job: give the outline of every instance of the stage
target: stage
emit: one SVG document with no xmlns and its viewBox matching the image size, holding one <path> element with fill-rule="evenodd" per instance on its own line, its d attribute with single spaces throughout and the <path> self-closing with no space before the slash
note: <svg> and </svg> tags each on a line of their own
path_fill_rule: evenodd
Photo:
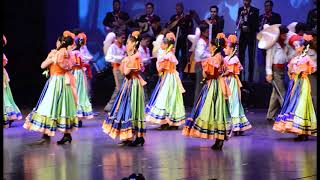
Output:
<svg viewBox="0 0 320 180">
<path fill-rule="evenodd" d="M 147 129 L 146 144 L 142 147 L 121 147 L 116 144 L 120 141 L 114 141 L 102 132 L 101 126 L 105 115 L 101 107 L 94 109 L 100 114 L 92 120 L 83 121 L 83 127 L 72 134 L 73 140 L 71 145 L 67 144 L 59 147 L 56 143 L 63 135 L 59 133 L 54 137 L 49 145 L 33 146 L 27 145 L 41 138 L 41 134 L 23 129 L 23 121 L 15 121 L 12 128 L 4 129 L 4 176 L 5 180 L 18 179 L 43 179 L 47 180 L 56 179 L 62 180 L 73 179 L 81 180 L 96 179 L 104 179 L 119 180 L 133 173 L 142 173 L 147 180 L 188 180 L 207 179 L 243 180 L 298 179 L 310 180 L 317 178 L 316 169 L 316 137 L 311 137 L 309 141 L 303 142 L 293 142 L 294 135 L 278 133 L 272 130 L 272 124 L 265 120 L 266 109 L 250 109 L 246 114 L 252 124 L 253 128 L 240 137 L 233 137 L 228 141 L 226 141 L 222 151 L 213 151 L 210 147 L 214 141 L 185 137 L 181 135 L 181 130 L 156 130 L 157 125 L 148 124 Z M 30 109 L 22 109 L 24 116 L 28 113 Z"/>
</svg>

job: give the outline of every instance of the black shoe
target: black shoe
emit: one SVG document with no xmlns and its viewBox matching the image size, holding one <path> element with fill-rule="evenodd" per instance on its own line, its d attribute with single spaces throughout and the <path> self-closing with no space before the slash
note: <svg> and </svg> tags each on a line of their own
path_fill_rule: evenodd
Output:
<svg viewBox="0 0 320 180">
<path fill-rule="evenodd" d="M 126 146 L 132 143 L 132 141 L 130 140 L 125 140 L 127 141 L 123 141 L 117 144 L 120 146 Z"/>
<path fill-rule="evenodd" d="M 168 129 L 173 130 L 178 130 L 179 126 L 169 126 Z"/>
<path fill-rule="evenodd" d="M 134 147 L 135 147 L 139 145 L 143 146 L 145 142 L 144 138 L 143 137 L 139 137 L 134 140 L 136 141 L 133 141 L 133 142 L 128 145 Z"/>
<path fill-rule="evenodd" d="M 218 141 L 216 139 L 215 143 L 211 146 L 211 149 L 215 149 L 217 146 L 218 145 Z"/>
<path fill-rule="evenodd" d="M 50 136 L 49 136 L 45 134 L 44 134 L 42 138 L 28 145 L 32 145 L 30 146 L 34 145 L 38 145 L 49 144 L 50 142 Z"/>
<path fill-rule="evenodd" d="M 57 141 L 57 144 L 59 145 L 66 144 L 64 143 L 69 142 L 71 145 L 72 139 L 72 138 L 70 134 L 68 133 L 64 134 L 64 135 L 60 141 Z"/>
<path fill-rule="evenodd" d="M 295 139 L 294 137 L 294 141 L 303 141 L 304 140 L 304 136 L 302 135 L 298 135 Z"/>
<path fill-rule="evenodd" d="M 13 120 L 9 120 L 9 127 L 11 127 L 11 126 L 14 121 Z"/>
<path fill-rule="evenodd" d="M 159 130 L 166 130 L 170 127 L 169 126 L 168 124 L 162 124 L 161 126 L 156 129 Z"/>
<path fill-rule="evenodd" d="M 221 140 L 217 139 L 216 141 L 217 145 L 212 147 L 213 150 L 222 150 L 223 145 L 224 141 L 225 140 Z M 218 142 L 217 143 L 217 141 L 218 141 Z"/>
<path fill-rule="evenodd" d="M 78 125 L 80 127 L 82 127 L 82 120 L 79 120 Z"/>
<path fill-rule="evenodd" d="M 233 131 L 233 135 L 235 136 L 239 136 L 239 132 L 237 131 Z"/>
<path fill-rule="evenodd" d="M 238 131 L 238 136 L 244 136 L 244 131 Z"/>
</svg>

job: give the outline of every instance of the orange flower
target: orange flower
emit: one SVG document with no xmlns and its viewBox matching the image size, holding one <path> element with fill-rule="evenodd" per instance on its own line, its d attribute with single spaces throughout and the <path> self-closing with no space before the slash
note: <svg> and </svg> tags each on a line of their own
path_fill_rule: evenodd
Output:
<svg viewBox="0 0 320 180">
<path fill-rule="evenodd" d="M 170 32 L 166 34 L 166 37 L 167 39 L 175 41 L 176 39 L 175 35 L 173 34 L 175 33 Z"/>
<path fill-rule="evenodd" d="M 87 38 L 87 37 L 84 33 L 80 33 L 76 36 L 79 38 L 84 40 L 84 44 L 86 44 Z"/>
<path fill-rule="evenodd" d="M 310 35 L 304 34 L 303 37 L 304 40 L 307 41 L 312 41 L 313 39 L 312 35 Z"/>
<path fill-rule="evenodd" d="M 218 33 L 216 37 L 218 39 L 223 39 L 221 38 L 225 39 L 226 38 L 224 34 L 222 33 Z"/>
<path fill-rule="evenodd" d="M 74 34 L 69 31 L 64 31 L 63 34 L 64 38 L 65 37 L 71 36 L 74 40 L 75 37 L 75 34 Z"/>
<path fill-rule="evenodd" d="M 237 42 L 237 37 L 236 36 L 232 34 L 233 35 L 229 35 L 228 38 L 228 42 L 230 42 L 234 44 Z"/>
<path fill-rule="evenodd" d="M 138 38 L 140 34 L 140 32 L 138 31 L 133 31 L 131 35 L 136 38 Z"/>
</svg>

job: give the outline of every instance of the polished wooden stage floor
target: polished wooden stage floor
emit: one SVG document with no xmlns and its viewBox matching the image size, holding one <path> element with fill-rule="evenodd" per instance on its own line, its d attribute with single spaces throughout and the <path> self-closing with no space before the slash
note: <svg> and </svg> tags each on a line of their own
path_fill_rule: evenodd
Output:
<svg viewBox="0 0 320 180">
<path fill-rule="evenodd" d="M 105 115 L 99 107 L 100 114 L 95 119 L 82 122 L 84 126 L 72 134 L 73 140 L 71 145 L 67 144 L 62 146 L 55 145 L 62 136 L 59 132 L 49 145 L 33 146 L 27 145 L 42 137 L 39 133 L 28 131 L 22 128 L 23 121 L 14 122 L 13 127 L 8 129 L 4 129 L 4 179 L 9 180 L 25 179 L 48 180 L 77 180 L 102 179 L 119 180 L 133 173 L 142 173 L 147 180 L 205 180 L 209 179 L 234 180 L 275 180 L 298 179 L 309 180 L 317 178 L 316 167 L 316 137 L 312 137 L 308 142 L 293 142 L 294 135 L 278 133 L 272 130 L 272 125 L 265 120 L 266 109 L 257 109 L 247 112 L 247 117 L 251 121 L 253 128 L 240 137 L 233 137 L 226 142 L 222 152 L 210 150 L 213 141 L 185 137 L 181 135 L 181 130 L 170 130 L 162 131 L 156 130 L 157 125 L 149 125 L 144 147 L 119 147 L 117 143 L 104 134 L 101 127 Z M 24 110 L 25 114 L 29 110 Z"/>
</svg>

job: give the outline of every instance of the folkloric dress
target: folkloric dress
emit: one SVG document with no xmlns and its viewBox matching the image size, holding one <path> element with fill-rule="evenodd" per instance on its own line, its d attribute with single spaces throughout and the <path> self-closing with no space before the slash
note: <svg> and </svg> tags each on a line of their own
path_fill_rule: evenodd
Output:
<svg viewBox="0 0 320 180">
<path fill-rule="evenodd" d="M 3 117 L 4 123 L 4 127 L 8 127 L 9 125 L 9 121 L 12 120 L 18 120 L 22 119 L 22 115 L 19 109 L 15 103 L 13 98 L 9 84 L 10 79 L 9 78 L 8 74 L 5 68 L 3 67 L 3 111 L 4 115 Z M 6 65 L 8 60 L 7 59 L 5 55 L 3 53 L 3 65 L 4 67 Z"/>
<path fill-rule="evenodd" d="M 231 117 L 232 121 L 232 130 L 235 131 L 244 131 L 249 129 L 252 127 L 245 115 L 244 109 L 241 102 L 241 93 L 240 89 L 242 86 L 241 82 L 238 76 L 243 68 L 237 56 L 234 56 L 230 58 L 230 56 L 226 56 L 224 59 L 224 70 L 228 72 L 228 75 L 223 77 L 227 85 L 231 94 L 228 99 L 228 104 Z"/>
<path fill-rule="evenodd" d="M 186 122 L 182 132 L 183 135 L 192 137 L 209 139 L 213 139 L 226 140 L 230 132 L 232 123 L 231 121 L 227 103 L 227 99 L 230 94 L 224 80 L 220 75 L 221 63 L 223 60 L 223 58 L 219 52 L 218 54 L 203 61 L 202 62 L 203 71 L 207 74 L 206 81 L 201 91 L 197 101 L 189 117 Z"/>
<path fill-rule="evenodd" d="M 119 136 L 120 140 L 124 141 L 128 140 L 132 140 L 134 136 L 139 137 L 145 136 L 146 131 L 146 127 L 144 117 L 144 91 L 143 87 L 146 83 L 139 74 L 139 70 L 140 72 L 142 63 L 139 53 L 135 54 L 124 58 L 121 63 L 120 69 L 123 73 L 130 69 L 130 73 L 126 75 L 122 85 L 116 97 L 111 110 L 108 114 L 106 119 L 104 122 L 102 127 L 104 132 L 114 139 Z"/>
<path fill-rule="evenodd" d="M 88 90 L 87 85 L 88 87 L 86 76 L 84 69 L 81 55 L 79 50 L 75 50 L 70 52 L 71 59 L 74 63 L 72 68 L 73 70 L 72 72 L 75 78 L 77 93 L 78 98 L 77 107 L 77 116 L 80 118 L 84 118 L 89 119 L 93 118 L 92 106 L 89 99 Z"/>
<path fill-rule="evenodd" d="M 178 126 L 185 123 L 185 110 L 184 106 L 182 93 L 186 92 L 183 87 L 177 71 L 176 70 L 176 66 L 178 62 L 173 52 L 166 52 L 163 50 L 159 50 L 157 65 L 158 69 L 164 69 L 160 72 L 160 76 L 156 86 L 150 98 L 150 100 L 146 108 L 146 121 L 148 121 L 159 124 L 168 124 L 171 126 Z"/>
<path fill-rule="evenodd" d="M 54 136 L 57 130 L 63 133 L 70 133 L 75 130 L 79 128 L 77 113 L 77 97 L 75 85 L 75 79 L 70 70 L 72 66 L 72 61 L 70 60 L 70 56 L 65 48 L 58 50 L 52 50 L 49 54 L 47 58 L 51 58 L 54 62 L 49 66 L 50 76 L 44 88 L 36 106 L 33 110 L 27 117 L 23 127 L 29 130 L 37 131 L 48 135 L 49 136 Z"/>
<path fill-rule="evenodd" d="M 304 56 L 296 56 L 289 62 L 288 66 L 291 77 L 283 105 L 279 114 L 274 123 L 273 130 L 278 131 L 284 133 L 293 133 L 299 135 L 308 135 L 317 136 L 317 121 L 311 95 L 311 87 L 308 75 L 316 71 L 316 63 L 307 55 Z"/>
</svg>

